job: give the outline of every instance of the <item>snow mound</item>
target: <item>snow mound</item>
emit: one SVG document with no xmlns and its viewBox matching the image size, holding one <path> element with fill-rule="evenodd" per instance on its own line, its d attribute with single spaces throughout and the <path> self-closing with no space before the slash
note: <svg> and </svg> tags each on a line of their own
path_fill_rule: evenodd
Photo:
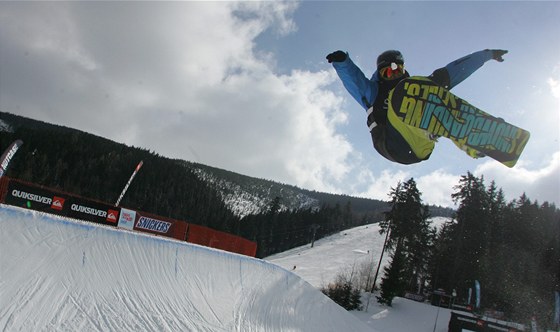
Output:
<svg viewBox="0 0 560 332">
<path fill-rule="evenodd" d="M 372 331 L 364 323 L 337 305 L 308 283 L 289 271 L 264 261 L 172 240 L 75 221 L 1 205 L 0 216 L 0 330 L 38 331 L 42 330 L 165 331 Z"/>
</svg>

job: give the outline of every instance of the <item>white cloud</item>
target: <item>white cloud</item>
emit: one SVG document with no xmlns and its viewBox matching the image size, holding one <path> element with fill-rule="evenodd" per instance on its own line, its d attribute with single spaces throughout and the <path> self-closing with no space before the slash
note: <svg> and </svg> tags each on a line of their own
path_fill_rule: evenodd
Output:
<svg viewBox="0 0 560 332">
<path fill-rule="evenodd" d="M 551 77 L 552 78 L 549 78 L 547 82 L 549 85 L 553 96 L 557 98 L 560 98 L 560 85 L 559 81 Z"/>
<path fill-rule="evenodd" d="M 2 35 L 2 40 L 11 39 L 10 56 L 3 57 L 4 65 L 15 68 L 9 79 L 21 79 L 19 90 L 17 85 L 3 85 L 1 106 L 3 110 L 18 113 L 29 90 L 43 91 L 24 108 L 24 115 L 77 128 L 132 145 L 147 148 L 166 156 L 191 160 L 255 176 L 268 178 L 309 188 L 329 190 L 347 174 L 350 167 L 348 159 L 353 152 L 351 144 L 337 132 L 337 126 L 345 123 L 347 115 L 340 111 L 341 98 L 326 88 L 336 78 L 331 71 L 314 72 L 295 71 L 283 76 L 275 74 L 273 57 L 255 51 L 255 38 L 269 28 L 281 36 L 297 30 L 291 16 L 298 5 L 295 1 L 282 2 L 176 2 L 172 3 L 134 2 L 55 3 L 44 5 L 13 5 L 9 14 L 10 30 Z M 17 59 L 26 49 L 39 65 L 27 68 Z"/>
<path fill-rule="evenodd" d="M 396 170 L 394 171 L 386 169 L 381 171 L 377 177 L 371 170 L 363 167 L 356 178 L 361 182 L 354 184 L 356 187 L 366 186 L 365 190 L 353 193 L 355 196 L 381 200 L 390 200 L 389 196 L 391 189 L 396 187 L 399 182 L 404 182 L 411 178 L 410 173 L 402 170 Z"/>
<path fill-rule="evenodd" d="M 551 76 L 546 80 L 549 94 L 544 87 L 539 94 L 538 104 L 534 105 L 533 113 L 539 112 L 540 117 L 534 116 L 526 116 L 529 126 L 533 128 L 529 142 L 516 166 L 510 169 L 498 163 L 491 160 L 479 165 L 473 173 L 478 176 L 483 175 L 487 184 L 494 180 L 497 186 L 503 189 L 508 201 L 519 198 L 524 192 L 532 201 L 536 200 L 542 203 L 546 201 L 560 205 L 560 147 L 559 143 L 560 133 L 557 129 L 560 125 L 560 75 L 560 64 L 552 70 Z M 525 157 L 530 156 L 531 160 Z"/>
<path fill-rule="evenodd" d="M 519 198 L 524 192 L 532 201 L 536 200 L 542 203 L 546 201 L 551 203 L 560 204 L 560 151 L 556 151 L 541 167 L 532 167 L 528 163 L 521 161 L 513 168 L 509 169 L 505 169 L 503 165 L 492 161 L 487 162 L 478 166 L 474 173 L 476 176 L 484 175 L 485 181 L 488 185 L 493 179 L 496 183 L 497 187 L 502 188 L 508 201 Z"/>
<path fill-rule="evenodd" d="M 17 5 L 4 7 L 0 17 L 4 20 L 3 29 L 6 29 L 5 37 L 9 38 L 13 38 L 17 36 L 24 38 L 10 41 L 15 43 L 24 42 L 19 45 L 25 48 L 25 55 L 32 53 L 45 57 L 57 58 L 61 61 L 66 62 L 70 65 L 76 65 L 82 69 L 89 70 L 95 70 L 98 66 L 92 58 L 88 55 L 80 41 L 79 28 L 73 19 L 69 10 L 64 6 L 55 6 L 51 3 L 44 2 L 33 5 L 34 10 L 29 10 L 29 6 L 24 5 L 16 6 Z"/>
<path fill-rule="evenodd" d="M 416 180 L 418 188 L 422 194 L 422 199 L 425 204 L 430 204 L 439 205 L 447 207 L 453 207 L 454 204 L 450 195 L 456 191 L 453 187 L 459 184 L 460 176 L 458 175 L 451 174 L 441 169 L 438 169 L 433 172 L 423 176 L 421 176 Z"/>
</svg>

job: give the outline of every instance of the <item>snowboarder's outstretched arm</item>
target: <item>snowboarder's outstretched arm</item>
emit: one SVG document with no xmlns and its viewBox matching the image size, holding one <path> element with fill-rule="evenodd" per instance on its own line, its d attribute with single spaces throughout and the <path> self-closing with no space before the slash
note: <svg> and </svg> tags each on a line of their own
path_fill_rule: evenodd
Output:
<svg viewBox="0 0 560 332">
<path fill-rule="evenodd" d="M 377 96 L 378 86 L 375 81 L 368 79 L 361 70 L 350 58 L 347 53 L 341 51 L 337 51 L 327 55 L 327 60 L 332 64 L 344 86 L 355 100 L 366 110 L 370 107 L 370 105 Z"/>
<path fill-rule="evenodd" d="M 493 50 L 487 49 L 481 51 L 475 52 L 454 61 L 442 68 L 438 69 L 429 77 L 434 81 L 440 85 L 450 89 L 456 86 L 481 67 L 486 62 L 493 59 L 500 62 L 504 61 L 502 56 L 509 51 L 503 50 Z"/>
</svg>

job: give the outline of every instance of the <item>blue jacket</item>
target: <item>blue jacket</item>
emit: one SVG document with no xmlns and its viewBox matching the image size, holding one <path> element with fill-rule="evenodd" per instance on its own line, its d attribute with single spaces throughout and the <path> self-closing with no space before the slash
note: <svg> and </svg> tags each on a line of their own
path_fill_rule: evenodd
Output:
<svg viewBox="0 0 560 332">
<path fill-rule="evenodd" d="M 344 62 L 333 62 L 332 64 L 345 87 L 355 100 L 366 110 L 373 104 L 378 95 L 378 88 L 380 77 L 376 70 L 370 79 L 366 78 L 363 72 L 354 63 L 348 55 Z M 431 76 L 435 81 L 449 89 L 460 83 L 483 65 L 487 61 L 493 58 L 493 50 L 482 50 L 471 54 L 456 60 L 443 67 L 434 71 Z M 365 101 L 370 104 L 366 105 Z"/>
</svg>

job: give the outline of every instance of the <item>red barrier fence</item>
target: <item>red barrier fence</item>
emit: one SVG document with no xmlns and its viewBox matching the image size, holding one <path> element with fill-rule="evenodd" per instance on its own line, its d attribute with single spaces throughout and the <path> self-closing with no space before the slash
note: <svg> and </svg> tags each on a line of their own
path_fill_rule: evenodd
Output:
<svg viewBox="0 0 560 332">
<path fill-rule="evenodd" d="M 198 225 L 189 224 L 183 221 L 159 216 L 145 212 L 132 210 L 85 198 L 3 176 L 0 180 L 0 203 L 2 203 L 91 222 L 168 237 L 197 244 L 255 257 L 257 244 L 241 237 Z"/>
<path fill-rule="evenodd" d="M 200 225 L 189 224 L 188 228 L 187 239 L 188 242 L 228 251 L 242 254 L 253 257 L 256 255 L 257 245 L 256 243 L 234 235 L 219 231 L 214 230 Z"/>
</svg>

